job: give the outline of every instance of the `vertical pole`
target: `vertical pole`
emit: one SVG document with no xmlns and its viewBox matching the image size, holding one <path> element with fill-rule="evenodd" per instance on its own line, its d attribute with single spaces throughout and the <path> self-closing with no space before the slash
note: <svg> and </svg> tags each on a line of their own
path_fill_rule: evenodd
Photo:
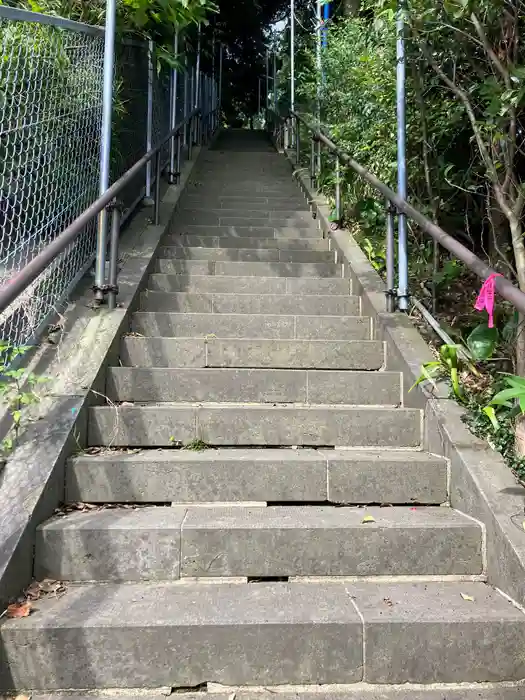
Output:
<svg viewBox="0 0 525 700">
<path fill-rule="evenodd" d="M 340 161 L 338 156 L 336 157 L 335 172 L 335 207 L 336 217 L 338 224 L 341 220 L 341 190 L 340 183 Z"/>
<path fill-rule="evenodd" d="M 120 229 L 120 211 L 118 203 L 113 202 L 112 206 L 111 217 L 110 255 L 109 261 L 108 292 L 108 307 L 110 311 L 116 309 L 117 286 L 118 264 L 118 253 Z"/>
<path fill-rule="evenodd" d="M 387 297 L 386 302 L 386 308 L 387 312 L 393 312 L 395 308 L 394 290 L 395 284 L 395 261 L 394 250 L 395 246 L 394 231 L 394 219 L 395 211 L 391 203 L 387 201 L 387 225 L 386 248 L 386 293 Z"/>
<path fill-rule="evenodd" d="M 154 225 L 158 226 L 160 222 L 160 201 L 161 179 L 161 153 L 159 149 L 156 156 L 156 168 L 155 191 L 154 214 L 153 219 L 154 221 Z"/>
<path fill-rule="evenodd" d="M 184 46 L 184 77 L 183 118 L 186 119 L 189 113 L 190 109 L 189 102 L 189 65 L 188 56 L 187 41 L 185 41 Z M 188 134 L 187 123 L 183 128 L 183 145 L 187 147 L 188 141 Z"/>
<path fill-rule="evenodd" d="M 147 122 L 146 126 L 147 130 L 146 137 L 146 151 L 151 150 L 153 142 L 153 82 L 154 78 L 153 61 L 153 41 L 148 41 L 148 80 L 147 103 Z M 146 198 L 151 198 L 152 172 L 151 160 L 146 167 L 146 190 L 145 194 Z"/>
<path fill-rule="evenodd" d="M 106 7 L 103 90 L 103 108 L 101 134 L 99 191 L 101 195 L 108 189 L 110 181 L 110 159 L 113 89 L 114 67 L 115 34 L 116 28 L 116 0 L 107 0 Z M 98 216 L 97 246 L 95 272 L 95 298 L 97 302 L 102 302 L 104 295 L 103 289 L 105 285 L 105 268 L 107 241 L 107 214 L 104 209 Z"/>
<path fill-rule="evenodd" d="M 290 99 L 291 109 L 295 110 L 295 19 L 294 0 L 290 0 Z"/>
<path fill-rule="evenodd" d="M 330 9 L 330 5 L 329 1 L 325 1 L 323 8 L 323 23 L 322 36 L 322 47 L 325 48 L 327 47 L 327 26 L 329 18 Z"/>
<path fill-rule="evenodd" d="M 317 78 L 317 103 L 316 107 L 317 115 L 317 122 L 318 128 L 320 128 L 321 122 L 321 86 L 322 66 L 321 41 L 322 37 L 321 33 L 322 29 L 322 15 L 321 8 L 322 0 L 316 0 L 316 56 Z M 316 146 L 316 175 L 320 174 L 321 170 L 321 143 L 318 139 Z"/>
<path fill-rule="evenodd" d="M 259 76 L 258 81 L 258 114 L 260 117 L 261 111 L 261 79 Z"/>
<path fill-rule="evenodd" d="M 216 79 L 216 53 L 215 32 L 214 28 L 212 39 L 212 74 L 210 88 L 210 109 L 213 113 L 211 118 L 212 122 L 210 128 L 211 132 L 214 132 L 215 128 L 215 121 L 216 117 L 214 99 L 214 91 Z"/>
<path fill-rule="evenodd" d="M 276 115 L 277 113 L 277 103 L 278 105 L 277 98 L 277 54 L 274 49 L 273 56 L 273 108 Z"/>
<path fill-rule="evenodd" d="M 266 102 L 265 106 L 266 112 L 266 121 L 268 120 L 269 100 L 269 52 L 267 48 L 266 53 Z"/>
<path fill-rule="evenodd" d="M 397 59 L 396 82 L 397 128 L 397 145 L 398 195 L 405 200 L 407 196 L 406 147 L 406 88 L 405 37 L 404 4 L 399 0 L 397 11 Z M 408 307 L 408 263 L 407 240 L 407 225 L 406 216 L 399 211 L 398 222 L 398 304 L 400 310 L 405 311 Z"/>
<path fill-rule="evenodd" d="M 220 119 L 222 108 L 222 100 L 223 78 L 223 45 L 221 42 L 220 47 L 220 51 L 219 74 L 219 99 L 218 103 L 219 119 Z"/>
<path fill-rule="evenodd" d="M 174 68 L 172 71 L 172 100 L 171 109 L 170 130 L 173 130 L 176 125 L 177 105 L 178 75 L 178 71 Z M 175 135 L 170 140 L 170 156 L 169 179 L 169 183 L 172 184 L 175 182 Z M 177 29 L 176 30 L 174 40 L 174 53 L 176 59 L 178 55 L 179 34 Z"/>
<path fill-rule="evenodd" d="M 195 70 L 196 76 L 195 101 L 195 109 L 202 108 L 201 101 L 201 76 L 200 72 L 201 60 L 201 26 L 199 22 L 198 29 L 198 40 L 197 49 L 196 66 Z M 196 116 L 196 140 L 199 145 L 201 141 L 201 128 L 203 116 L 201 109 L 201 114 Z"/>
</svg>

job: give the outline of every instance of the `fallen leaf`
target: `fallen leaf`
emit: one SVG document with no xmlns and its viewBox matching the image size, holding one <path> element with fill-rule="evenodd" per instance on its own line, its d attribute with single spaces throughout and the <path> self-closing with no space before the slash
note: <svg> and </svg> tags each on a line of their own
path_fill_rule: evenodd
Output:
<svg viewBox="0 0 525 700">
<path fill-rule="evenodd" d="M 474 602 L 475 598 L 465 593 L 461 593 L 461 596 L 463 600 L 470 602 Z"/>
<path fill-rule="evenodd" d="M 375 522 L 375 518 L 371 515 L 365 515 L 362 520 L 363 525 L 364 524 L 369 523 L 373 523 Z"/>
<path fill-rule="evenodd" d="M 15 700 L 31 700 L 31 696 L 23 695 L 17 695 L 15 698 Z"/>
<path fill-rule="evenodd" d="M 525 521 L 523 521 L 522 526 L 525 531 Z"/>
<path fill-rule="evenodd" d="M 8 606 L 7 611 L 7 618 L 19 618 L 28 617 L 31 612 L 32 606 L 30 602 L 26 602 L 24 603 L 15 603 Z"/>
<path fill-rule="evenodd" d="M 387 606 L 392 607 L 393 605 L 393 603 L 391 599 L 389 598 L 384 598 L 383 601 Z"/>
</svg>

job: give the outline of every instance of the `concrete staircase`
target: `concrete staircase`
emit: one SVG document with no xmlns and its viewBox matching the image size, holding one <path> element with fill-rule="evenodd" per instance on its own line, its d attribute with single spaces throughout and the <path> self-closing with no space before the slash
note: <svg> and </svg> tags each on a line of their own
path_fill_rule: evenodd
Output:
<svg viewBox="0 0 525 700">
<path fill-rule="evenodd" d="M 385 347 L 375 338 L 371 320 L 360 315 L 360 299 L 352 295 L 343 265 L 320 235 L 285 163 L 258 133 L 227 133 L 207 152 L 162 247 L 128 335 L 122 338 L 120 365 L 107 369 L 107 403 L 90 409 L 88 437 L 91 449 L 70 459 L 66 473 L 67 503 L 109 504 L 114 507 L 71 512 L 41 525 L 37 538 L 34 576 L 70 582 L 64 596 L 41 599 L 31 617 L 6 621 L 1 628 L 0 687 L 37 690 L 193 688 L 211 682 L 232 686 L 336 685 L 340 697 L 357 700 L 516 700 L 524 697 L 525 688 L 512 683 L 525 677 L 525 614 L 484 581 L 484 534 L 480 524 L 447 506 L 447 463 L 422 449 L 422 412 L 404 407 L 401 375 L 385 370 Z M 252 699 L 258 692 L 245 687 L 237 696 Z M 312 693 L 317 698 L 334 696 L 330 688 Z"/>
</svg>

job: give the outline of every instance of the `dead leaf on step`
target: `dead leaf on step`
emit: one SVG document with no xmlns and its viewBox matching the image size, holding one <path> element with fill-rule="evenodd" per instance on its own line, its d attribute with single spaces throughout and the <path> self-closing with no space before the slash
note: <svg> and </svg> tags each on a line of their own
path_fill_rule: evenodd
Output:
<svg viewBox="0 0 525 700">
<path fill-rule="evenodd" d="M 464 593 L 461 593 L 461 595 L 462 599 L 468 602 L 473 602 L 475 601 L 474 597 Z"/>
<path fill-rule="evenodd" d="M 66 592 L 66 588 L 62 582 L 54 579 L 45 579 L 41 581 L 33 581 L 28 588 L 24 591 L 26 598 L 30 601 L 35 601 L 46 595 L 51 595 L 60 596 Z"/>
<path fill-rule="evenodd" d="M 32 604 L 29 602 L 22 603 L 15 603 L 8 606 L 7 611 L 7 618 L 22 618 L 27 617 L 30 615 L 32 608 Z"/>
<path fill-rule="evenodd" d="M 365 515 L 362 520 L 362 523 L 365 524 L 370 523 L 374 523 L 376 522 L 374 517 L 371 515 Z"/>
<path fill-rule="evenodd" d="M 14 700 L 31 700 L 31 696 L 25 695 L 17 695 Z"/>
<path fill-rule="evenodd" d="M 391 599 L 387 597 L 383 599 L 383 601 L 388 607 L 392 607 L 393 605 L 393 603 Z"/>
</svg>

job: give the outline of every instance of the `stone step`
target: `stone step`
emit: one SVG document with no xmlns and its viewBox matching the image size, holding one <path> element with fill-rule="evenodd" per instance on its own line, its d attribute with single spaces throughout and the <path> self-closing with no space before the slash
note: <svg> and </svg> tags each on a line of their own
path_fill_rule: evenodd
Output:
<svg viewBox="0 0 525 700">
<path fill-rule="evenodd" d="M 351 293 L 350 280 L 346 278 L 276 277 L 268 277 L 212 275 L 171 275 L 155 273 L 148 278 L 148 288 L 155 291 L 224 294 L 231 294 L 233 289 L 238 294 L 296 294 L 347 295 Z"/>
<path fill-rule="evenodd" d="M 297 229 L 310 229 L 313 233 L 315 229 L 315 222 L 309 212 L 280 211 L 267 213 L 259 210 L 236 210 L 219 209 L 215 210 L 180 210 L 174 217 L 178 227 L 184 227 L 190 225 L 250 227 L 289 227 Z"/>
<path fill-rule="evenodd" d="M 267 239 L 265 238 L 290 239 L 323 240 L 320 231 L 313 228 L 298 228 L 293 226 L 269 225 L 267 221 L 263 226 L 250 224 L 245 226 L 237 225 L 213 225 L 180 224 L 176 217 L 171 225 L 171 233 L 181 235 L 191 235 L 211 237 L 246 238 Z"/>
<path fill-rule="evenodd" d="M 310 295 L 288 294 L 281 295 L 265 294 L 220 294 L 173 292 L 164 292 L 147 290 L 140 295 L 140 307 L 141 311 L 225 314 L 251 314 L 345 316 L 356 316 L 360 314 L 360 297 L 345 295 Z"/>
<path fill-rule="evenodd" d="M 314 238 L 277 238 L 271 237 L 267 238 L 227 236 L 193 235 L 184 235 L 173 233 L 165 235 L 162 241 L 165 246 L 178 246 L 212 248 L 270 249 L 307 251 L 326 251 L 330 248 L 328 239 Z"/>
<path fill-rule="evenodd" d="M 66 471 L 66 503 L 155 503 L 244 502 L 367 504 L 441 504 L 447 500 L 447 465 L 444 459 L 421 451 L 387 450 L 233 449 L 173 450 L 159 450 L 103 451 L 96 454 L 80 454 L 69 460 Z"/>
<path fill-rule="evenodd" d="M 422 435 L 422 413 L 416 409 L 356 406 L 321 406 L 213 403 L 189 404 L 184 403 L 130 404 L 109 406 L 96 406 L 89 409 L 88 446 L 131 447 L 166 447 L 189 444 L 196 440 L 211 446 L 314 446 L 340 446 L 405 448 L 420 447 Z"/>
<path fill-rule="evenodd" d="M 371 339 L 371 318 L 351 316 L 317 316 L 258 314 L 254 315 L 242 314 L 198 314 L 158 312 L 136 312 L 132 317 L 132 331 L 144 335 L 189 338 L 214 336 L 220 338 L 297 339 L 308 340 L 356 340 Z"/>
<path fill-rule="evenodd" d="M 270 197 L 222 197 L 210 197 L 204 193 L 201 195 L 188 195 L 184 196 L 182 201 L 183 209 L 216 210 L 221 209 L 241 211 L 247 210 L 268 212 L 285 211 L 310 211 L 310 206 L 305 198 L 298 193 L 295 197 L 291 196 L 287 197 L 278 196 Z"/>
<path fill-rule="evenodd" d="M 277 277 L 294 277 L 341 278 L 343 269 L 341 264 L 324 262 L 314 263 L 256 262 L 218 261 L 179 260 L 163 258 L 157 258 L 155 271 L 165 274 L 176 274 L 187 275 L 192 274 L 207 275 L 246 276 Z"/>
<path fill-rule="evenodd" d="M 392 685 L 359 683 L 342 688 L 338 685 L 326 691 L 326 687 L 308 685 L 273 688 L 263 688 L 235 687 L 235 700 L 275 700 L 275 694 L 278 700 L 522 700 L 525 695 L 525 683 L 521 682 L 512 683 L 502 682 L 500 683 L 451 684 L 433 684 L 427 687 L 420 685 Z M 177 700 L 231 700 L 233 689 L 225 686 L 218 686 L 213 692 L 177 693 Z M 80 692 L 73 694 L 50 694 L 32 693 L 32 700 L 107 700 L 107 694 L 85 693 Z M 121 691 L 118 695 L 119 700 L 165 700 L 166 696 L 152 692 L 137 694 L 125 694 Z"/>
<path fill-rule="evenodd" d="M 383 368 L 385 361 L 385 350 L 384 343 L 380 341 L 315 341 L 240 339 L 199 338 L 192 339 L 126 336 L 121 341 L 120 361 L 124 366 L 145 367 L 207 367 L 297 369 L 342 370 L 378 370 Z"/>
<path fill-rule="evenodd" d="M 29 617 L 5 620 L 0 630 L 0 689 L 70 689 L 194 687 L 210 679 L 224 685 L 249 685 L 387 683 L 453 683 L 519 681 L 525 676 L 525 615 L 497 591 L 482 583 L 369 581 L 363 582 L 313 582 L 226 584 L 179 582 L 112 584 L 88 584 L 70 587 L 63 596 L 39 599 Z"/>
<path fill-rule="evenodd" d="M 304 263 L 330 263 L 335 262 L 335 253 L 331 251 L 297 250 L 285 250 L 274 248 L 249 248 L 245 249 L 237 248 L 216 248 L 171 246 L 163 245 L 158 250 L 158 257 L 185 260 L 269 262 Z"/>
<path fill-rule="evenodd" d="M 370 406 L 398 406 L 402 404 L 401 374 L 397 372 L 363 372 L 327 370 L 214 368 L 109 367 L 107 372 L 106 395 L 112 402 L 204 402 L 306 404 L 336 404 Z"/>
<path fill-rule="evenodd" d="M 171 580 L 189 577 L 238 577 L 353 576 L 360 577 L 385 576 L 482 575 L 482 529 L 474 521 L 449 508 L 439 507 L 411 507 L 370 508 L 321 506 L 240 506 L 176 507 L 163 506 L 81 512 L 51 519 L 38 528 L 35 547 L 35 578 L 65 581 L 116 581 Z M 374 522 L 363 523 L 363 517 L 373 518 Z"/>
</svg>

